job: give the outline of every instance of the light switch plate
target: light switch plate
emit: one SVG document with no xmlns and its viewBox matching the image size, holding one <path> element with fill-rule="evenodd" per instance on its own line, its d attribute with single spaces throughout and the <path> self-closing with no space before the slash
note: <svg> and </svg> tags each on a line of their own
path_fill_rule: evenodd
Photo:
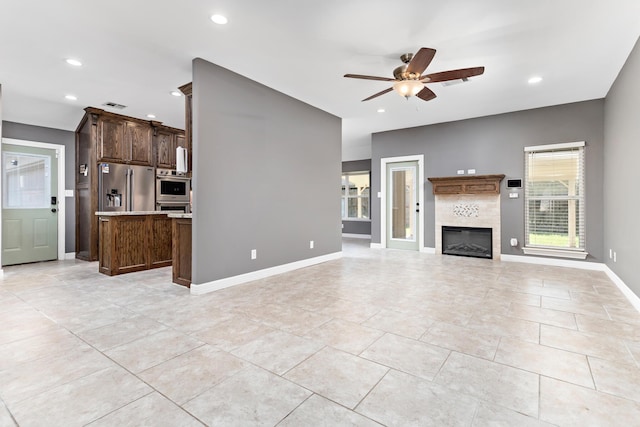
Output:
<svg viewBox="0 0 640 427">
<path fill-rule="evenodd" d="M 457 170 L 457 174 L 460 175 L 464 175 L 465 173 L 465 171 L 463 170 Z"/>
<path fill-rule="evenodd" d="M 517 193 L 512 193 L 514 192 L 510 193 L 509 194 L 509 198 L 514 199 L 518 198 L 519 196 L 519 194 Z"/>
<path fill-rule="evenodd" d="M 475 174 L 476 172 L 476 170 L 474 169 L 468 169 L 467 172 L 469 174 Z"/>
<path fill-rule="evenodd" d="M 72 189 L 65 189 L 65 197 L 73 197 L 74 195 L 74 190 Z"/>
</svg>

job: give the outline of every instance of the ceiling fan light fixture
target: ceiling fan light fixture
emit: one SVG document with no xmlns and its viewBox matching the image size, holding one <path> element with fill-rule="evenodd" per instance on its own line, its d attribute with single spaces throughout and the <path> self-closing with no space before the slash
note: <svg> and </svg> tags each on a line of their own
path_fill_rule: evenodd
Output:
<svg viewBox="0 0 640 427">
<path fill-rule="evenodd" d="M 398 94 L 408 99 L 409 97 L 417 95 L 424 87 L 424 83 L 419 80 L 402 80 L 394 83 L 393 88 Z"/>
</svg>

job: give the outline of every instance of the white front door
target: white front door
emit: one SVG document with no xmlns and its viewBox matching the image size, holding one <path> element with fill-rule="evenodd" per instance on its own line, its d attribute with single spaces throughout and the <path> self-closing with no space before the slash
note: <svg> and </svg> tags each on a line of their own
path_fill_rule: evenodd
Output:
<svg viewBox="0 0 640 427">
<path fill-rule="evenodd" d="M 58 258 L 58 160 L 56 150 L 52 149 L 6 144 L 2 144 L 2 265 L 10 265 L 41 261 L 54 260 Z"/>
<path fill-rule="evenodd" d="M 386 187 L 386 247 L 391 248 L 410 250 L 419 250 L 419 242 L 418 237 L 420 232 L 419 225 L 420 206 L 419 201 L 420 178 L 419 174 L 418 161 L 387 163 L 386 168 L 386 176 L 387 180 Z"/>
</svg>

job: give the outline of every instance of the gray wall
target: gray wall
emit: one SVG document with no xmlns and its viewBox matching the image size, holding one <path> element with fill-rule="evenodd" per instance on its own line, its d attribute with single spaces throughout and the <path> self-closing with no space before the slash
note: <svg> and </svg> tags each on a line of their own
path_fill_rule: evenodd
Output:
<svg viewBox="0 0 640 427">
<path fill-rule="evenodd" d="M 66 189 L 74 189 L 74 197 L 66 197 L 66 203 L 65 226 L 65 252 L 70 253 L 75 252 L 75 178 L 74 174 L 75 166 L 75 132 L 5 121 L 2 127 L 2 137 L 8 138 L 65 145 L 65 183 Z"/>
<path fill-rule="evenodd" d="M 373 134 L 372 143 L 372 183 L 371 194 L 376 195 L 380 188 L 380 159 L 386 157 L 425 154 L 425 227 L 424 234 L 426 247 L 435 247 L 435 209 L 431 183 L 426 178 L 435 177 L 454 176 L 459 169 L 476 169 L 476 174 L 506 174 L 501 190 L 501 245 L 503 254 L 522 255 L 521 249 L 510 247 L 509 238 L 516 237 L 520 242 L 524 242 L 524 203 L 522 189 L 518 199 L 509 199 L 505 181 L 510 178 L 523 178 L 524 166 L 524 146 L 579 141 L 586 141 L 586 194 L 587 250 L 590 254 L 587 260 L 603 262 L 603 170 L 604 100 L 595 100 L 453 122 Z M 380 199 L 372 198 L 372 242 L 380 243 Z"/>
<path fill-rule="evenodd" d="M 356 234 L 371 235 L 371 221 L 356 221 L 342 220 L 342 232 L 348 234 Z M 347 161 L 342 162 L 342 172 L 350 172 L 371 171 L 371 159 L 363 159 L 365 160 Z"/>
<path fill-rule="evenodd" d="M 605 103 L 605 118 L 604 187 L 605 191 L 604 204 L 604 231 L 605 235 L 604 246 L 607 265 L 640 297 L 640 283 L 638 242 L 640 242 L 640 229 L 638 225 L 638 214 L 640 210 L 640 194 L 638 190 L 640 179 L 640 169 L 637 164 L 640 154 L 640 120 L 638 116 L 640 111 L 640 82 L 637 78 L 640 74 L 640 40 L 636 45 L 607 96 Z M 616 252 L 617 263 L 609 258 L 609 248 Z"/>
<path fill-rule="evenodd" d="M 271 267 L 341 251 L 340 184 L 341 152 L 341 120 L 336 117 L 202 59 L 193 60 L 193 116 L 194 136 L 193 159 L 194 208 L 193 227 L 193 283 L 199 284 Z M 257 249 L 257 260 L 250 260 L 251 249 Z M 315 240 L 315 249 L 309 249 L 309 240 Z"/>
</svg>

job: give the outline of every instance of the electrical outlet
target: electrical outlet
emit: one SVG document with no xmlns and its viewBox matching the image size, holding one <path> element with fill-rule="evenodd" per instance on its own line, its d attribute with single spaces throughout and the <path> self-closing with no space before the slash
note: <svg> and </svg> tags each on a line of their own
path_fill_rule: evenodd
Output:
<svg viewBox="0 0 640 427">
<path fill-rule="evenodd" d="M 469 174 L 475 174 L 476 172 L 476 170 L 474 169 L 468 169 L 467 172 Z"/>
<path fill-rule="evenodd" d="M 312 240 L 311 239 L 309 245 L 310 249 L 313 249 L 314 247 L 314 241 Z"/>
<path fill-rule="evenodd" d="M 617 258 L 615 250 L 613 253 L 613 262 L 615 263 L 617 262 Z"/>
<path fill-rule="evenodd" d="M 256 249 L 252 249 L 251 252 L 251 259 L 253 260 L 257 259 L 257 251 Z"/>
<path fill-rule="evenodd" d="M 612 259 L 613 257 L 613 252 L 611 248 L 609 251 L 609 258 Z"/>
<path fill-rule="evenodd" d="M 457 174 L 460 175 L 464 175 L 465 171 L 463 170 L 457 170 Z"/>
</svg>

